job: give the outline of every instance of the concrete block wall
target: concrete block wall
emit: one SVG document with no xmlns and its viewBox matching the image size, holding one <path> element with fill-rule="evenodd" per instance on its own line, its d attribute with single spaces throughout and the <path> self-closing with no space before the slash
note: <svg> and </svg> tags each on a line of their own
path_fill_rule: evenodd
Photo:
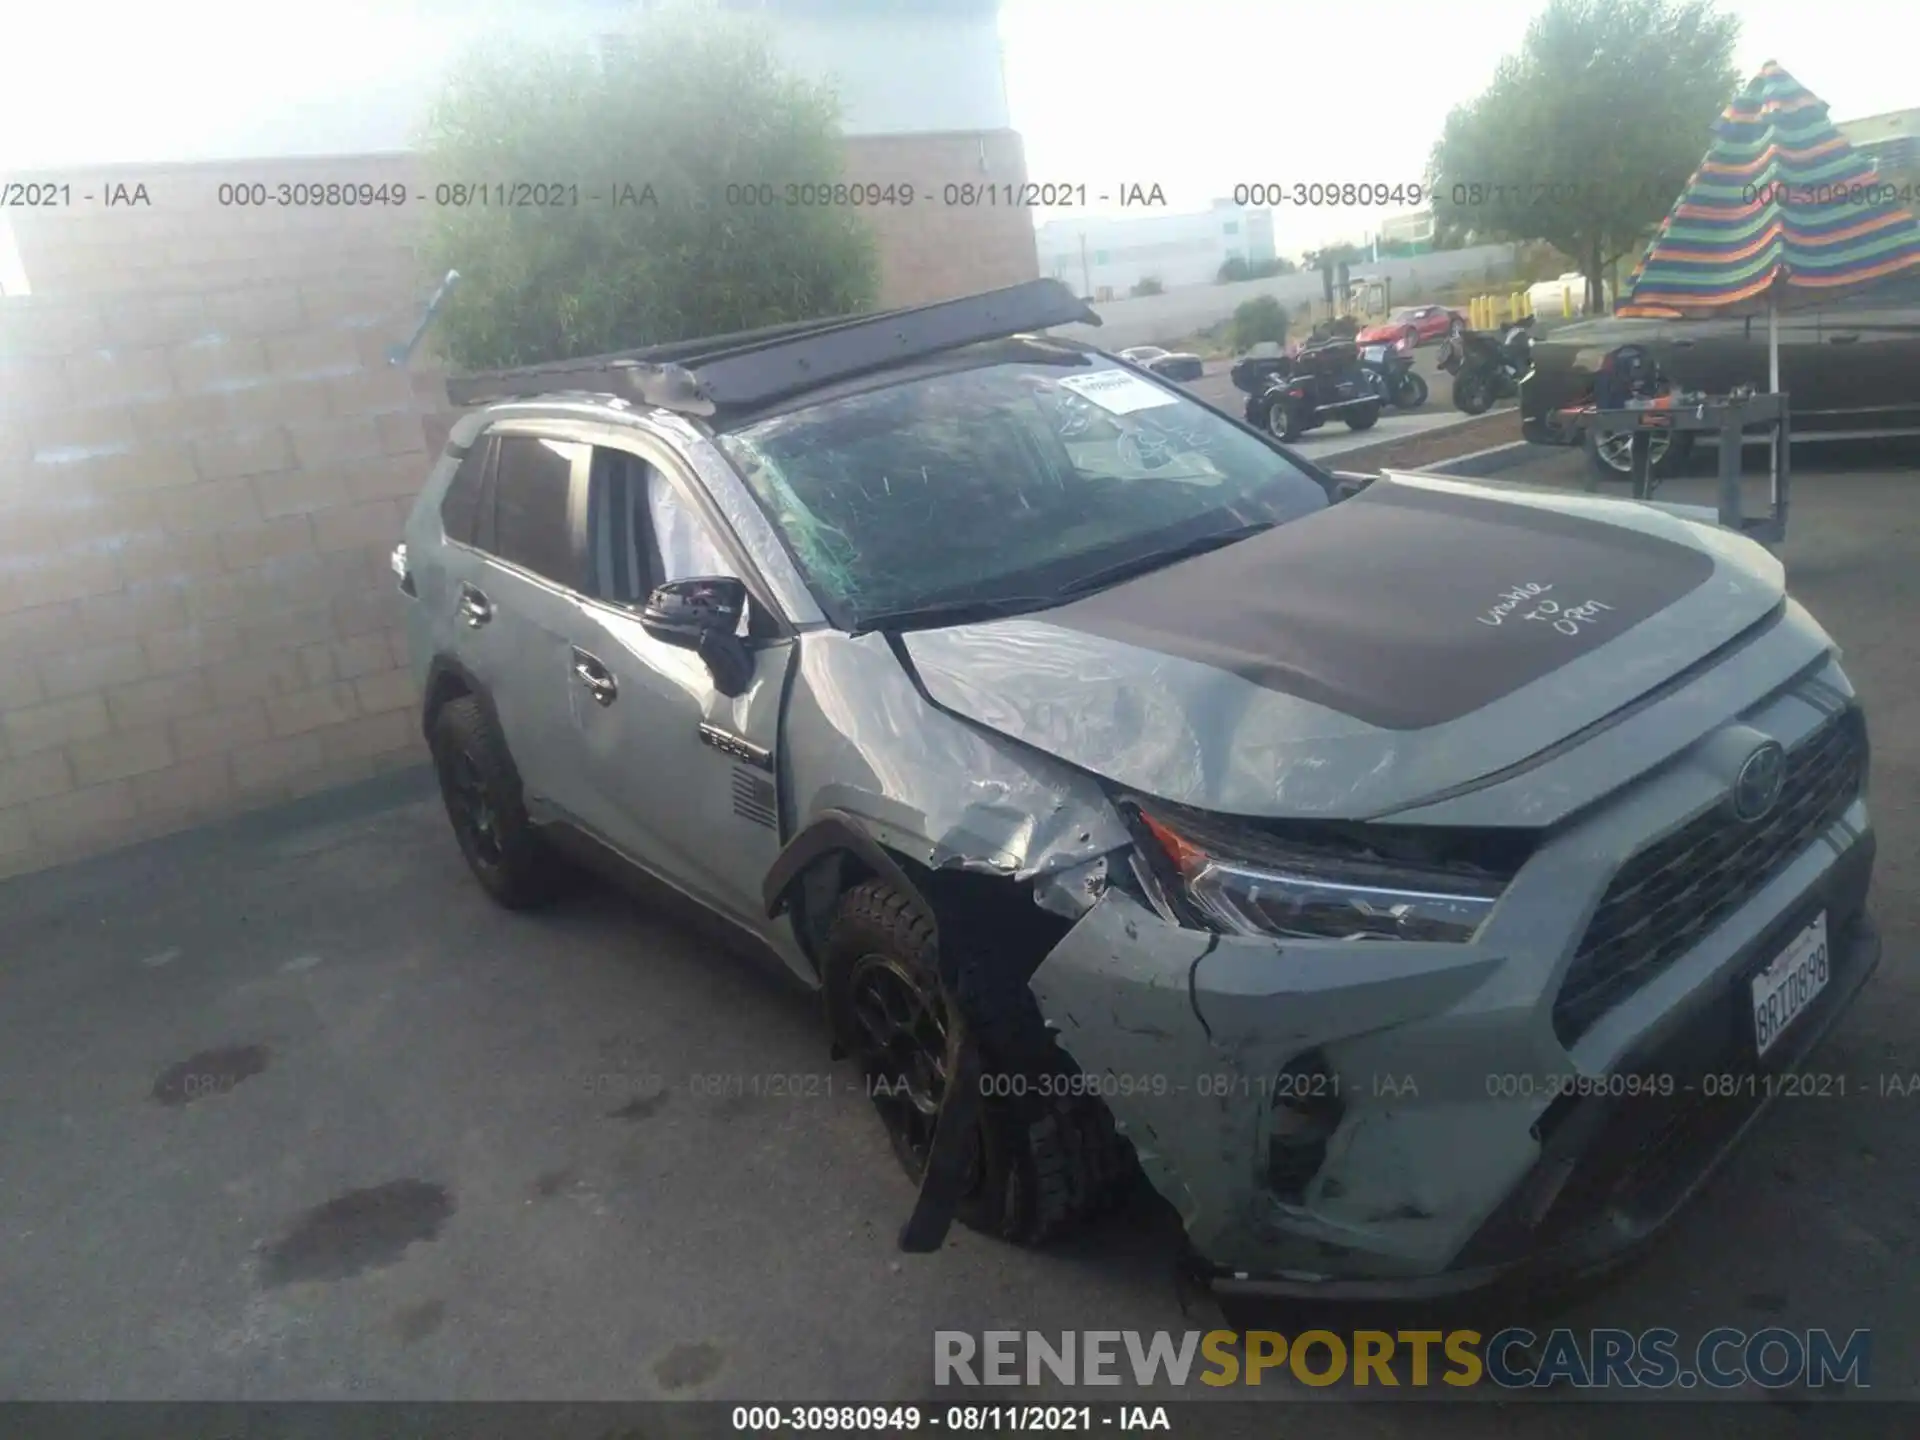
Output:
<svg viewBox="0 0 1920 1440">
<path fill-rule="evenodd" d="M 430 288 L 411 246 L 419 208 L 242 209 L 218 204 L 223 182 L 420 183 L 414 158 L 389 156 L 179 167 L 71 176 L 73 206 L 12 212 L 12 227 L 33 294 L 0 299 L 0 876 L 30 871 L 425 759 L 388 553 L 452 420 L 440 371 L 423 355 L 405 372 L 387 366 L 386 349 L 411 333 Z M 1023 280 L 1037 274 L 1030 215 L 1004 208 L 942 213 L 922 195 L 912 209 L 876 213 L 888 304 L 912 303 Z M 982 147 L 1003 179 L 1020 163 L 1017 135 L 850 140 L 848 178 L 910 180 L 921 190 L 978 174 Z M 108 206 L 79 197 L 140 185 L 150 204 Z"/>
</svg>

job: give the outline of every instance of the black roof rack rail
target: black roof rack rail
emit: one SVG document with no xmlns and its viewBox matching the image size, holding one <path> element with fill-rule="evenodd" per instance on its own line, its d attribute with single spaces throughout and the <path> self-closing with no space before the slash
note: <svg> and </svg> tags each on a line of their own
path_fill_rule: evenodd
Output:
<svg viewBox="0 0 1920 1440">
<path fill-rule="evenodd" d="M 1100 316 L 1058 279 L 1040 279 L 972 296 L 872 314 L 834 317 L 584 358 L 449 377 L 446 386 L 451 404 L 462 407 L 569 392 L 605 393 L 634 402 L 697 415 L 755 408 L 831 383 L 968 345 L 1067 324 L 1101 324 Z"/>
</svg>

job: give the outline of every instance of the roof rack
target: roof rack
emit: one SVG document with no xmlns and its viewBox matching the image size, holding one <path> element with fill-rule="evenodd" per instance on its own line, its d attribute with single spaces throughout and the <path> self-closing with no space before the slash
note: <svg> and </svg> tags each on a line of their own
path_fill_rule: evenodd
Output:
<svg viewBox="0 0 1920 1440">
<path fill-rule="evenodd" d="M 878 313 L 807 321 L 605 355 L 449 377 L 446 390 L 452 404 L 463 407 L 570 392 L 600 393 L 697 416 L 751 409 L 842 380 L 969 345 L 1066 324 L 1101 324 L 1100 316 L 1060 280 L 1048 278 L 957 299 Z"/>
</svg>

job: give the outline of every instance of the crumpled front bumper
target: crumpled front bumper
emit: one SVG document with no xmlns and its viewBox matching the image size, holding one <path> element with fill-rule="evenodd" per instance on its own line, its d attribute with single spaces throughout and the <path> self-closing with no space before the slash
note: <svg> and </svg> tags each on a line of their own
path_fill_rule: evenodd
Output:
<svg viewBox="0 0 1920 1440">
<path fill-rule="evenodd" d="M 1313 942 L 1212 935 L 1174 925 L 1120 886 L 1109 889 L 1035 972 L 1032 989 L 1065 1048 L 1098 1084 L 1154 1186 L 1177 1208 L 1217 1290 L 1343 1298 L 1420 1298 L 1477 1288 L 1520 1269 L 1575 1272 L 1603 1268 L 1631 1252 L 1692 1195 L 1765 1107 L 1765 1087 L 1718 1079 L 1755 1071 L 1748 981 L 1824 908 L 1829 918 L 1831 981 L 1763 1061 L 1769 1071 L 1796 1065 L 1846 1008 L 1878 961 L 1880 940 L 1864 905 L 1875 845 L 1863 801 L 1692 949 L 1567 1047 L 1554 1032 L 1552 1004 L 1587 920 L 1618 865 L 1648 831 L 1630 806 L 1580 828 L 1537 852 L 1472 945 Z M 1317 1148 L 1298 1150 L 1304 1110 Z M 1570 1075 L 1599 1093 L 1564 1094 Z"/>
</svg>

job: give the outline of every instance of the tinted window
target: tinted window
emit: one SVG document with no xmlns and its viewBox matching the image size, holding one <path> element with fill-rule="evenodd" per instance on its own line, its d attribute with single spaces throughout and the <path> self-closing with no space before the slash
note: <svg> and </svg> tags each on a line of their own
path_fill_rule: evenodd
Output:
<svg viewBox="0 0 1920 1440">
<path fill-rule="evenodd" d="M 758 422 L 720 439 L 810 579 L 824 610 L 838 625 L 857 624 L 860 616 L 933 603 L 1053 594 L 1076 578 L 1217 531 L 1297 518 L 1329 503 L 1321 483 L 1255 435 L 1147 375 L 1096 358 L 1055 353 L 1047 359 L 984 364 L 889 385 Z"/>
<path fill-rule="evenodd" d="M 500 436 L 495 479 L 495 533 L 493 550 L 500 558 L 570 588 L 578 588 L 582 581 L 569 518 L 570 483 L 575 459 L 585 451 L 582 445 L 531 437 Z"/>
<path fill-rule="evenodd" d="M 481 436 L 473 445 L 456 470 L 441 503 L 440 513 L 447 538 L 467 544 L 475 544 L 484 488 L 486 457 L 491 445 L 491 437 Z"/>
</svg>

